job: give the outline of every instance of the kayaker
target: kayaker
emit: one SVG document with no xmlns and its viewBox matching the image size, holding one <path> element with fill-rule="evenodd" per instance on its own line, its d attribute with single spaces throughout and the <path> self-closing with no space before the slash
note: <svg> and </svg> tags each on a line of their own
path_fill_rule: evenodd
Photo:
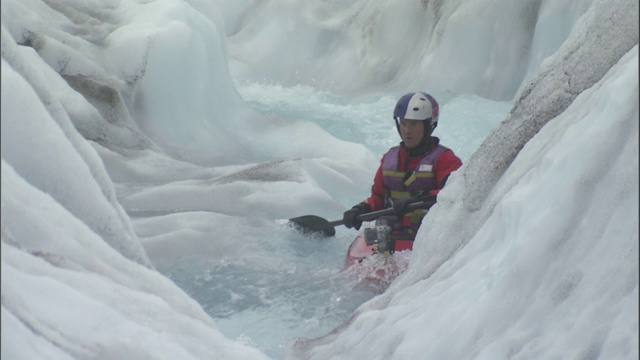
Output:
<svg viewBox="0 0 640 360">
<path fill-rule="evenodd" d="M 393 227 L 394 234 L 400 233 L 403 238 L 413 240 L 427 210 L 405 211 L 408 205 L 436 195 L 444 186 L 450 174 L 462 166 L 462 161 L 452 150 L 439 144 L 440 139 L 431 135 L 438 123 L 439 107 L 437 101 L 430 95 L 424 92 L 412 92 L 401 97 L 396 104 L 393 114 L 397 129 L 402 140 L 398 146 L 393 147 L 382 157 L 381 164 L 376 173 L 370 197 L 343 213 L 343 221 L 345 226 L 359 230 L 362 224 L 356 217 L 361 214 L 393 207 L 396 214 Z"/>
</svg>

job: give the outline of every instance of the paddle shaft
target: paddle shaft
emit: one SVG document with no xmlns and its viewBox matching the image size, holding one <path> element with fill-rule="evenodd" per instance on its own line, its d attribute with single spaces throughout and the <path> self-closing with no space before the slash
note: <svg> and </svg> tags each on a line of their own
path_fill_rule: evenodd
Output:
<svg viewBox="0 0 640 360">
<path fill-rule="evenodd" d="M 344 221 L 342 219 L 329 222 L 325 219 L 314 215 L 307 215 L 290 219 L 289 223 L 304 233 L 317 233 L 321 234 L 325 237 L 335 236 L 335 227 L 339 225 L 344 225 Z M 355 218 L 360 221 L 370 221 L 386 215 L 398 215 L 392 207 L 384 210 L 375 211 L 359 215 Z M 418 209 L 427 209 L 436 203 L 435 195 L 433 198 L 423 201 L 410 204 L 406 207 L 406 212 Z"/>
<path fill-rule="evenodd" d="M 357 216 L 357 219 L 361 221 L 370 221 L 386 215 L 395 215 L 396 213 L 393 208 L 389 208 L 362 214 Z M 409 204 L 406 209 L 408 210 L 412 210 L 428 208 L 435 204 L 437 201 L 432 200 L 430 201 L 426 201 Z M 342 219 L 328 222 L 328 225 L 336 227 L 334 226 L 344 225 L 344 221 Z"/>
</svg>

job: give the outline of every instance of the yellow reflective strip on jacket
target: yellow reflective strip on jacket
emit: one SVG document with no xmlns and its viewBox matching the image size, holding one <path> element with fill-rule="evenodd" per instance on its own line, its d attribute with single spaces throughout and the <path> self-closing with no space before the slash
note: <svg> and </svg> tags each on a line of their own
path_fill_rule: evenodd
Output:
<svg viewBox="0 0 640 360">
<path fill-rule="evenodd" d="M 384 170 L 383 172 L 383 176 L 387 176 L 405 178 L 403 177 L 407 174 L 405 172 L 395 171 Z M 419 171 L 414 174 L 418 177 L 435 177 L 435 174 L 432 172 L 419 172 Z"/>
<path fill-rule="evenodd" d="M 406 173 L 405 172 L 386 170 L 383 171 L 383 176 L 398 177 L 402 178 L 404 177 Z"/>
<path fill-rule="evenodd" d="M 402 199 L 407 198 L 411 196 L 410 192 L 406 191 L 392 191 L 394 190 L 390 191 L 390 197 L 393 199 Z"/>
</svg>

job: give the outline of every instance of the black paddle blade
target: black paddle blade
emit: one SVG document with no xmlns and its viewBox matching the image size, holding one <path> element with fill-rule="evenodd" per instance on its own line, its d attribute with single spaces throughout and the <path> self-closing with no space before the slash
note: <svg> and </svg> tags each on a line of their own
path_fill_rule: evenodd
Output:
<svg viewBox="0 0 640 360">
<path fill-rule="evenodd" d="M 335 235 L 335 230 L 334 226 L 325 219 L 318 216 L 312 215 L 307 215 L 299 217 L 293 218 L 289 220 L 289 224 L 293 225 L 298 230 L 305 234 L 321 234 L 325 237 L 331 237 Z"/>
</svg>

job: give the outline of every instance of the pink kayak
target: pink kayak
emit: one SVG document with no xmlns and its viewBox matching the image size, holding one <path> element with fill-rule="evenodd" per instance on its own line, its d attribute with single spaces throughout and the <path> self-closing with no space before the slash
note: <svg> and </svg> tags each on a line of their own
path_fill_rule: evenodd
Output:
<svg viewBox="0 0 640 360">
<path fill-rule="evenodd" d="M 362 262 L 363 259 L 374 254 L 378 253 L 378 244 L 367 245 L 364 235 L 358 235 L 349 247 L 347 253 L 345 260 L 345 268 L 349 267 L 356 263 Z M 405 240 L 399 239 L 395 241 L 395 251 L 397 252 L 407 250 L 412 250 L 414 240 Z"/>
</svg>

